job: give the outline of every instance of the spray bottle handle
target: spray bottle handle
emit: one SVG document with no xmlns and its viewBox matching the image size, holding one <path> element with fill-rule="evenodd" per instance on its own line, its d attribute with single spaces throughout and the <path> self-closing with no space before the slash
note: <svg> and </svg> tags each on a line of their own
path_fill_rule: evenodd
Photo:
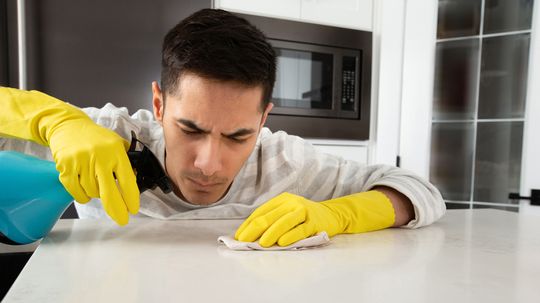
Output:
<svg viewBox="0 0 540 303">
<path fill-rule="evenodd" d="M 160 162 L 157 158 L 146 145 L 137 139 L 135 133 L 131 131 L 132 139 L 128 153 L 128 157 L 131 163 L 133 169 L 136 175 L 137 184 L 141 193 L 148 189 L 155 189 L 157 185 L 164 193 L 168 193 L 172 191 L 172 184 Z M 137 150 L 137 142 L 142 146 L 142 150 Z"/>
</svg>

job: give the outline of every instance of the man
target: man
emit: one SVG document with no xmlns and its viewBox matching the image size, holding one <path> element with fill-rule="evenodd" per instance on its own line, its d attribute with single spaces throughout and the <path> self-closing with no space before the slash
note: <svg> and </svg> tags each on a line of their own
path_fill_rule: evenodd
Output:
<svg viewBox="0 0 540 303">
<path fill-rule="evenodd" d="M 432 223 L 444 214 L 445 207 L 439 191 L 427 182 L 402 169 L 385 166 L 365 166 L 318 152 L 303 139 L 280 132 L 274 133 L 263 127 L 272 106 L 270 100 L 275 78 L 275 54 L 262 33 L 243 19 L 221 10 L 204 9 L 190 16 L 169 31 L 163 42 L 161 84 L 152 82 L 153 114 L 142 109 L 130 117 L 126 109 L 109 104 L 100 109 L 92 108 L 78 109 L 42 93 L 0 88 L 0 99 L 5 110 L 0 115 L 0 135 L 33 141 L 44 146 L 14 139 L 0 139 L 0 149 L 14 149 L 55 159 L 63 186 L 79 203 L 86 203 L 92 198 L 101 198 L 77 207 L 79 217 L 102 217 L 105 213 L 121 225 L 128 223 L 128 213 L 142 215 L 164 219 L 199 218 L 248 218 L 235 233 L 239 241 L 256 241 L 266 247 L 276 244 L 284 246 L 323 231 L 330 235 L 363 232 L 394 226 L 419 227 Z M 174 192 L 167 194 L 158 189 L 144 192 L 140 197 L 126 153 L 127 141 L 132 131 L 157 155 L 173 184 Z M 49 147 L 53 155 L 48 155 L 45 146 Z"/>
</svg>

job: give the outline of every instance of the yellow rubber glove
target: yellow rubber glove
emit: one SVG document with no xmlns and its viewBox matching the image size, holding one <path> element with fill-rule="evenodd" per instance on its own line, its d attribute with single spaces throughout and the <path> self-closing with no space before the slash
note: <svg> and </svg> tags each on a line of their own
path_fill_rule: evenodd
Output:
<svg viewBox="0 0 540 303">
<path fill-rule="evenodd" d="M 250 215 L 236 231 L 235 238 L 240 241 L 247 242 L 252 242 L 259 239 L 259 244 L 264 247 L 270 247 L 276 243 L 280 246 L 286 246 L 324 231 L 330 236 L 343 233 L 358 233 L 382 229 L 392 226 L 395 221 L 395 213 L 391 202 L 383 193 L 373 190 L 321 202 L 314 202 L 297 195 L 289 193 L 283 193 L 263 204 Z"/>
<path fill-rule="evenodd" d="M 120 225 L 126 225 L 129 219 L 128 211 L 133 214 L 137 213 L 139 209 L 139 192 L 136 182 L 136 178 L 126 153 L 129 143 L 113 131 L 97 125 L 83 112 L 77 108 L 50 96 L 36 91 L 25 91 L 0 87 L 0 136 L 4 136 L 30 140 L 50 147 L 57 169 L 60 174 L 60 181 L 75 200 L 81 203 L 86 203 L 92 198 L 101 198 L 104 209 L 111 218 Z"/>
</svg>

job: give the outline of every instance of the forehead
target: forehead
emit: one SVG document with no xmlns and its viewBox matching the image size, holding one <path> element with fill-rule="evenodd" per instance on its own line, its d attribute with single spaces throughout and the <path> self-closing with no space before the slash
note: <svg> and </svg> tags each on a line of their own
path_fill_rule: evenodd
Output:
<svg viewBox="0 0 540 303">
<path fill-rule="evenodd" d="M 185 118 L 193 120 L 200 123 L 208 122 L 214 124 L 216 120 L 235 124 L 242 123 L 249 123 L 260 118 L 262 112 L 260 108 L 263 92 L 262 86 L 247 86 L 237 82 L 227 81 L 223 81 L 201 77 L 197 75 L 189 73 L 182 76 L 180 80 L 175 94 L 167 96 L 166 112 L 168 111 L 177 118 Z"/>
</svg>

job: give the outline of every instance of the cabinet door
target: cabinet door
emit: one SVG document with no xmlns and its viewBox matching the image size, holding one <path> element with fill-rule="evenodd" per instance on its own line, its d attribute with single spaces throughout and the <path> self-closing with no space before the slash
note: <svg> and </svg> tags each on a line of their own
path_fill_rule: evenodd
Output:
<svg viewBox="0 0 540 303">
<path fill-rule="evenodd" d="M 373 0 L 302 0 L 301 5 L 301 19 L 305 21 L 348 28 L 370 31 L 372 30 Z"/>
<path fill-rule="evenodd" d="M 373 8 L 373 0 L 279 0 L 215 0 L 214 7 L 236 12 L 250 14 L 293 20 L 326 25 L 370 31 L 372 30 Z"/>
<path fill-rule="evenodd" d="M 279 18 L 296 20 L 300 20 L 300 0 L 274 0 L 270 1 L 266 0 L 216 0 L 213 7 L 241 13 L 265 16 Z"/>
<path fill-rule="evenodd" d="M 540 102 L 540 89 L 536 83 L 540 83 L 539 60 L 539 25 L 540 3 L 531 8 L 532 2 L 494 1 L 481 1 L 427 2 L 420 0 L 407 0 L 403 69 L 401 139 L 402 166 L 429 178 L 438 187 L 451 207 L 468 208 L 492 207 L 517 211 L 517 205 L 508 199 L 509 192 L 518 191 L 524 196 L 529 196 L 531 188 L 540 189 L 540 170 L 538 134 L 540 130 Z M 540 212 L 539 207 L 531 207 L 528 201 L 520 203 L 520 212 Z M 522 29 L 523 18 L 529 15 L 535 16 L 534 25 L 529 24 L 528 29 Z M 457 24 L 449 21 L 468 20 L 462 16 L 471 16 L 470 22 Z M 521 31 L 513 31 L 517 25 Z M 513 9 L 508 9 L 507 5 L 513 5 Z"/>
</svg>

